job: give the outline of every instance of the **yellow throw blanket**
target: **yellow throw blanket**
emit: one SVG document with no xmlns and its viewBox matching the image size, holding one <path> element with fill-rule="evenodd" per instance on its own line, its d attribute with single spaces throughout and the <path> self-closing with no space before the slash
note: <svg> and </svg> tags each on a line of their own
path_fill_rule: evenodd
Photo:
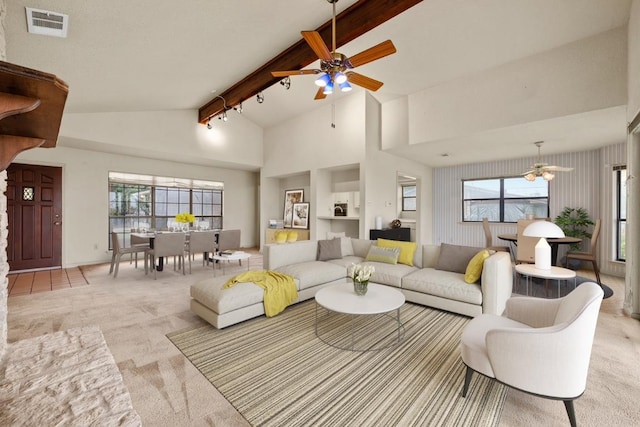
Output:
<svg viewBox="0 0 640 427">
<path fill-rule="evenodd" d="M 235 276 L 231 278 L 224 284 L 223 289 L 229 288 L 238 283 L 252 282 L 264 289 L 264 296 L 263 300 L 265 313 L 267 317 L 272 317 L 280 313 L 298 297 L 297 289 L 293 277 L 278 272 L 266 270 L 257 270 L 255 271 L 248 271 Z"/>
</svg>

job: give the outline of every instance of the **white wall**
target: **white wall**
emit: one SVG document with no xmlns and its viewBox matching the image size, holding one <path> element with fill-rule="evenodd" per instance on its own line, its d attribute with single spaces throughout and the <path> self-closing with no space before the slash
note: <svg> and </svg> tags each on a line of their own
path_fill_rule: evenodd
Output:
<svg viewBox="0 0 640 427">
<path fill-rule="evenodd" d="M 59 145 L 77 148 L 132 155 L 197 164 L 205 164 L 223 167 L 237 167 L 256 170 L 262 166 L 263 157 L 262 144 L 262 129 L 240 115 L 234 115 L 226 122 L 212 120 L 212 130 L 197 122 L 198 110 L 172 110 L 164 111 L 94 113 L 74 114 L 65 112 L 61 125 Z"/>
<path fill-rule="evenodd" d="M 615 164 L 624 164 L 626 157 L 623 143 L 601 149 L 584 152 L 543 156 L 543 161 L 549 164 L 573 167 L 574 172 L 556 172 L 556 177 L 550 184 L 550 217 L 554 218 L 566 207 L 584 207 L 592 218 L 603 218 L 603 229 L 608 230 L 600 238 L 599 242 L 601 270 L 605 273 L 620 276 L 624 275 L 624 264 L 611 262 L 613 255 L 610 245 L 605 239 L 611 239 L 614 224 L 611 213 L 613 209 L 613 201 L 611 192 L 607 190 L 611 183 L 611 167 Z M 524 171 L 534 162 L 536 158 L 519 159 L 466 165 L 434 169 L 434 213 L 433 234 L 435 243 L 448 243 L 483 247 L 485 243 L 484 234 L 481 223 L 462 223 L 462 188 L 461 181 L 465 179 L 515 176 Z M 516 234 L 516 224 L 504 223 L 491 225 L 495 245 L 506 244 L 496 239 L 498 234 Z M 560 248 L 560 257 L 568 248 Z"/>
<path fill-rule="evenodd" d="M 429 242 L 431 238 L 431 169 L 421 164 L 392 155 L 381 151 L 381 105 L 372 95 L 361 92 L 340 99 L 335 102 L 336 128 L 331 128 L 331 106 L 329 102 L 312 112 L 265 131 L 265 160 L 262 172 L 261 211 L 273 214 L 281 211 L 283 189 L 279 181 L 289 176 L 302 174 L 310 177 L 311 211 L 313 217 L 327 213 L 317 211 L 319 205 L 324 207 L 327 203 L 318 190 L 323 178 L 328 182 L 326 170 L 343 166 L 359 165 L 361 200 L 359 234 L 361 238 L 368 238 L 368 230 L 374 227 L 375 216 L 381 215 L 385 224 L 397 217 L 396 181 L 398 171 L 415 175 L 421 182 L 420 188 L 421 218 L 418 225 L 420 232 L 418 239 L 422 242 Z M 328 226 L 312 218 L 310 222 L 312 239 L 322 239 Z M 268 217 L 261 217 L 261 227 L 265 227 Z"/>
<path fill-rule="evenodd" d="M 628 71 L 627 76 L 628 98 L 628 121 L 631 121 L 640 110 L 640 19 L 640 0 L 633 0 L 630 13 L 630 18 L 628 28 Z"/>
<path fill-rule="evenodd" d="M 258 191 L 258 174 L 254 172 L 209 167 L 90 151 L 64 147 L 57 147 L 50 149 L 36 149 L 23 152 L 16 158 L 15 162 L 54 166 L 61 166 L 63 170 L 63 252 L 62 257 L 63 267 L 69 267 L 110 261 L 108 226 L 108 171 L 116 171 L 174 177 L 221 181 L 225 183 L 225 189 L 223 205 L 224 228 L 238 228 L 242 230 L 242 247 L 251 247 L 257 245 L 256 215 L 256 202 Z"/>
<path fill-rule="evenodd" d="M 408 102 L 409 145 L 467 135 L 480 132 L 597 110 L 626 104 L 626 28 L 619 28 L 588 39 L 581 40 L 558 48 L 470 76 L 456 80 L 409 95 Z"/>
</svg>

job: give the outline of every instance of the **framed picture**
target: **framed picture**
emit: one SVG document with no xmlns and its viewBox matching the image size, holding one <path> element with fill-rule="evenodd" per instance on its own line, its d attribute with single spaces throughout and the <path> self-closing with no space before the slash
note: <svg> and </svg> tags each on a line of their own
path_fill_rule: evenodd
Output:
<svg viewBox="0 0 640 427">
<path fill-rule="evenodd" d="M 309 203 L 293 203 L 293 213 L 292 228 L 308 229 L 309 207 Z"/>
<path fill-rule="evenodd" d="M 300 189 L 296 190 L 285 190 L 284 209 L 283 213 L 284 225 L 285 228 L 291 228 L 293 220 L 293 208 L 295 203 L 302 203 L 304 199 L 303 196 L 305 190 Z"/>
</svg>

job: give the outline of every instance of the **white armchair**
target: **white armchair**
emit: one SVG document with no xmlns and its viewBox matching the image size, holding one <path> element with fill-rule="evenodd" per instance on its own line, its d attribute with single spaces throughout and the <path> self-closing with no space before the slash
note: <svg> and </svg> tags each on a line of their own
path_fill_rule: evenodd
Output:
<svg viewBox="0 0 640 427">
<path fill-rule="evenodd" d="M 467 367 L 462 396 L 465 397 L 474 371 L 495 379 L 504 384 L 528 393 L 551 399 L 563 400 L 572 426 L 576 426 L 576 421 L 573 400 L 581 396 L 586 388 L 586 382 L 593 340 L 600 306 L 604 292 L 596 283 L 588 282 L 582 284 L 565 297 L 551 300 L 529 297 L 516 297 L 508 299 L 503 316 L 484 314 L 471 320 L 462 334 L 460 347 L 462 360 Z"/>
</svg>

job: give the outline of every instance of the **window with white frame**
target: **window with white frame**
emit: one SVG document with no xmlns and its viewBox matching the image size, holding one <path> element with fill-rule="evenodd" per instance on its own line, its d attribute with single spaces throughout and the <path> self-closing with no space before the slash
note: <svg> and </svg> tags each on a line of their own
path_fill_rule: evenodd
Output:
<svg viewBox="0 0 640 427">
<path fill-rule="evenodd" d="M 616 233 L 615 237 L 616 241 L 616 260 L 621 261 L 626 261 L 626 205 L 626 187 L 627 173 L 626 166 L 615 166 L 614 171 L 616 186 Z"/>
<path fill-rule="evenodd" d="M 402 211 L 416 211 L 416 185 L 402 185 Z"/>
<path fill-rule="evenodd" d="M 549 182 L 538 176 L 535 181 L 527 181 L 522 176 L 510 177 L 462 180 L 463 189 L 462 216 L 464 222 L 480 222 L 486 216 L 490 222 L 515 222 L 519 219 L 524 219 L 528 214 L 540 218 L 549 217 Z"/>
</svg>

